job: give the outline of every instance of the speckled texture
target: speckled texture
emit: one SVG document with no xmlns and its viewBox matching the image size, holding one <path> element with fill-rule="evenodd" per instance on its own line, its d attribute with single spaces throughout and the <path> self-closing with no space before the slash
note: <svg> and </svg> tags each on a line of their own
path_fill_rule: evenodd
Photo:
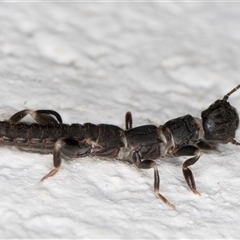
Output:
<svg viewBox="0 0 240 240">
<path fill-rule="evenodd" d="M 109 123 L 124 127 L 124 113 L 132 110 L 134 126 L 150 123 L 160 125 L 170 119 L 187 114 L 199 117 L 202 110 L 206 109 L 211 103 L 225 94 L 239 83 L 240 62 L 239 3 L 233 3 L 38 3 L 0 3 L 0 64 L 1 96 L 0 113 L 1 119 L 6 119 L 17 111 L 27 108 L 36 109 L 53 109 L 59 112 L 66 123 L 78 122 Z M 0 167 L 0 238 L 9 238 L 152 238 L 239 238 L 240 210 L 239 147 L 230 144 L 220 146 L 219 151 L 203 155 L 192 168 L 201 197 L 193 194 L 187 188 L 181 172 L 181 164 L 185 158 L 166 158 L 157 160 L 161 179 L 161 193 L 177 206 L 175 211 L 156 199 L 153 193 L 153 170 L 139 170 L 130 165 L 115 161 L 109 161 L 86 157 L 69 163 L 64 162 L 59 173 L 42 184 L 37 183 L 52 168 L 52 156 L 20 152 L 15 149 L 1 148 Z M 239 109 L 240 91 L 230 98 L 231 103 Z"/>
</svg>

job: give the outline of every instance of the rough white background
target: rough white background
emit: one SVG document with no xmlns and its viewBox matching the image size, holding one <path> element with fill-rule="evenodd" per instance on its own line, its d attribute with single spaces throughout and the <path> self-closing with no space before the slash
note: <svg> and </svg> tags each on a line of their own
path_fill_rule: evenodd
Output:
<svg viewBox="0 0 240 240">
<path fill-rule="evenodd" d="M 134 126 L 146 124 L 162 124 L 168 120 L 189 113 L 196 117 L 213 102 L 224 95 L 239 83 L 240 61 L 240 3 L 86 3 L 44 3 L 36 2 L 8 3 L 0 3 L 0 64 L 1 120 L 6 119 L 17 111 L 27 108 L 36 109 L 53 109 L 59 112 L 66 123 L 85 122 L 114 124 L 124 127 L 124 116 L 126 111 L 133 111 Z M 153 193 L 153 170 L 139 170 L 125 163 L 95 159 L 87 157 L 68 163 L 64 162 L 60 171 L 55 177 L 48 179 L 42 184 L 37 183 L 52 167 L 52 156 L 20 152 L 15 149 L 1 148 L 0 161 L 0 238 L 159 238 L 239 238 L 240 230 L 240 148 L 230 144 L 219 146 L 219 151 L 203 156 L 192 168 L 201 197 L 195 195 L 187 188 L 181 172 L 181 165 L 185 158 L 166 158 L 157 160 L 161 178 L 161 193 L 176 206 L 176 210 L 171 209 L 156 198 Z M 230 102 L 239 109 L 240 91 L 231 97 Z"/>
</svg>

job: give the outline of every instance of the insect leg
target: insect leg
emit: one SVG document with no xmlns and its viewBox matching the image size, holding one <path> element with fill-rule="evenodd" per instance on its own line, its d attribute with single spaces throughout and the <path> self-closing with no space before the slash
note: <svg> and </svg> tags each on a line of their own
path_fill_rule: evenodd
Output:
<svg viewBox="0 0 240 240">
<path fill-rule="evenodd" d="M 62 119 L 60 115 L 60 114 L 55 111 L 51 110 L 36 110 L 31 113 L 31 115 L 36 122 L 43 125 L 52 124 L 57 124 L 62 123 Z"/>
<path fill-rule="evenodd" d="M 133 157 L 134 163 L 138 168 L 143 169 L 148 169 L 153 168 L 154 170 L 154 192 L 157 198 L 161 199 L 164 203 L 171 207 L 175 209 L 175 206 L 168 201 L 159 191 L 160 179 L 158 170 L 157 165 L 153 160 L 144 160 L 142 161 L 140 156 L 139 153 L 135 152 L 134 151 Z"/>
<path fill-rule="evenodd" d="M 131 112 L 127 112 L 125 116 L 125 122 L 126 130 L 128 130 L 132 128 L 132 116 Z"/>
<path fill-rule="evenodd" d="M 20 111 L 13 115 L 8 121 L 9 123 L 14 124 L 18 123 L 20 121 L 28 114 L 30 114 L 33 119 L 38 123 L 43 125 L 50 124 L 57 124 L 62 123 L 62 119 L 60 115 L 56 111 L 50 110 L 37 110 L 35 111 L 26 109 L 21 111 Z"/>
<path fill-rule="evenodd" d="M 198 148 L 205 151 L 216 150 L 216 148 L 217 150 L 216 145 L 210 145 L 207 143 L 203 141 L 201 141 L 196 144 Z"/>
<path fill-rule="evenodd" d="M 93 151 L 91 154 L 91 156 L 95 156 L 104 157 L 114 158 L 118 155 L 120 148 L 118 147 L 112 147 L 114 148 L 101 149 L 95 152 Z"/>
<path fill-rule="evenodd" d="M 79 143 L 78 141 L 71 139 L 59 139 L 55 144 L 53 154 L 53 162 L 54 168 L 46 175 L 39 181 L 42 182 L 49 177 L 51 177 L 55 175 L 58 171 L 61 165 L 62 161 L 62 157 L 65 157 L 66 161 L 68 159 L 79 157 L 83 157 L 87 155 L 91 152 L 91 148 L 93 148 L 89 145 L 84 143 Z"/>
<path fill-rule="evenodd" d="M 200 152 L 198 148 L 194 146 L 188 146 L 181 148 L 173 155 L 178 156 L 189 156 L 193 155 L 194 157 L 191 158 L 186 160 L 183 164 L 182 167 L 183 174 L 187 184 L 192 191 L 193 191 L 193 193 L 200 195 L 200 194 L 196 189 L 196 187 L 194 177 L 192 172 L 188 167 L 196 163 L 200 157 Z"/>
<path fill-rule="evenodd" d="M 33 111 L 26 109 L 21 111 L 20 111 L 14 114 L 8 121 L 9 123 L 14 124 L 18 123 L 21 119 L 23 119 L 26 115 L 31 113 Z"/>
</svg>

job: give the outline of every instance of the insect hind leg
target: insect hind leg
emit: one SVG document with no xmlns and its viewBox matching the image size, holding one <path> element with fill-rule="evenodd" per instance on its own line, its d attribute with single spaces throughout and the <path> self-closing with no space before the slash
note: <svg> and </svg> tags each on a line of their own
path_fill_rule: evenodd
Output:
<svg viewBox="0 0 240 240">
<path fill-rule="evenodd" d="M 55 175 L 58 171 L 61 165 L 62 161 L 63 156 L 66 160 L 78 157 L 83 157 L 87 155 L 91 152 L 91 148 L 93 148 L 89 145 L 84 143 L 80 143 L 76 140 L 72 139 L 59 139 L 55 144 L 53 154 L 53 166 L 54 166 L 52 170 L 39 181 L 42 182 L 46 179 Z"/>
<path fill-rule="evenodd" d="M 51 110 L 40 110 L 32 111 L 34 110 L 25 109 L 14 114 L 8 121 L 9 123 L 14 124 L 15 124 L 21 121 L 25 116 L 29 114 L 36 122 L 43 125 L 52 124 L 60 124 L 62 123 L 62 119 L 60 115 L 60 114 L 55 111 Z"/>
</svg>

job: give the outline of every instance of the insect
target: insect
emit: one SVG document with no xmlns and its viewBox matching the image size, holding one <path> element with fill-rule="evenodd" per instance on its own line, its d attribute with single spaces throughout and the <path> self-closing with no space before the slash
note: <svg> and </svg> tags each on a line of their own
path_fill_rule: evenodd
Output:
<svg viewBox="0 0 240 240">
<path fill-rule="evenodd" d="M 148 169 L 153 168 L 154 172 L 154 191 L 155 195 L 170 207 L 175 208 L 159 191 L 160 180 L 157 165 L 154 160 L 168 155 L 179 156 L 192 156 L 182 164 L 183 174 L 187 184 L 194 194 L 200 194 L 196 188 L 193 174 L 189 167 L 198 161 L 201 154 L 201 150 L 214 150 L 217 144 L 230 142 L 236 145 L 240 145 L 234 138 L 239 124 L 239 118 L 236 109 L 229 104 L 228 100 L 229 96 L 240 88 L 240 84 L 221 99 L 216 101 L 201 113 L 201 119 L 188 114 L 168 121 L 163 125 L 158 126 L 152 125 L 146 125 L 132 128 L 132 114 L 127 112 L 125 118 L 125 131 L 116 125 L 102 124 L 96 125 L 91 123 L 79 124 L 64 124 L 60 115 L 56 112 L 52 110 L 22 110 L 13 115 L 9 120 L 0 122 L 0 145 L 15 146 L 22 150 L 33 151 L 53 154 L 53 169 L 40 180 L 41 182 L 48 178 L 53 176 L 58 172 L 62 162 L 62 158 L 67 160 L 80 157 L 91 156 L 106 158 L 113 158 L 133 164 L 140 169 Z M 36 121 L 33 123 L 28 123 L 21 121 L 28 114 Z"/>
</svg>

